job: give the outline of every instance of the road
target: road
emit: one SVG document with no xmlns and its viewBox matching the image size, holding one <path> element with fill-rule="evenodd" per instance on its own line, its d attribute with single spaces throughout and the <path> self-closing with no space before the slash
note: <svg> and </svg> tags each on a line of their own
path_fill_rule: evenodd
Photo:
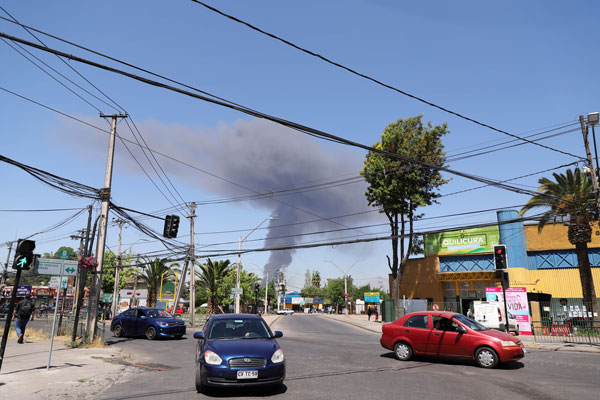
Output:
<svg viewBox="0 0 600 400">
<path fill-rule="evenodd" d="M 382 399 L 493 398 L 561 400 L 568 398 L 597 399 L 600 388 L 600 356 L 596 354 L 565 352 L 531 351 L 522 362 L 511 363 L 494 370 L 480 369 L 470 362 L 421 357 L 408 362 L 400 362 L 394 359 L 392 354 L 379 345 L 379 335 L 371 332 L 317 315 L 296 315 L 280 317 L 271 328 L 285 332 L 279 341 L 285 353 L 287 366 L 287 378 L 282 391 L 260 389 L 215 391 L 208 395 L 196 394 L 194 383 L 194 363 L 195 341 L 189 334 L 187 339 L 175 340 L 148 341 L 144 339 L 111 339 L 108 343 L 135 355 L 135 360 L 142 366 L 97 398 L 102 399 L 161 399 L 231 397 L 242 399 L 265 397 L 292 399 L 358 399 L 373 398 Z"/>
</svg>

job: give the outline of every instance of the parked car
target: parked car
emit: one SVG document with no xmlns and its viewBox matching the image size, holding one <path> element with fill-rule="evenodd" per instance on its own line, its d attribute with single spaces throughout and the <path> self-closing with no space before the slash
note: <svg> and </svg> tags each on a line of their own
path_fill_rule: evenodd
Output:
<svg viewBox="0 0 600 400">
<path fill-rule="evenodd" d="M 194 333 L 194 338 L 198 339 L 196 358 L 196 377 L 195 381 L 197 392 L 201 393 L 208 387 L 237 387 L 266 385 L 279 386 L 284 382 L 286 372 L 284 355 L 282 350 L 275 339 L 283 336 L 282 332 L 277 331 L 273 333 L 260 315 L 240 314 L 220 314 L 211 317 L 205 325 L 203 331 Z"/>
<path fill-rule="evenodd" d="M 472 359 L 482 368 L 494 368 L 500 363 L 518 360 L 524 357 L 525 351 L 523 343 L 516 337 L 494 329 L 490 329 L 460 314 L 451 312 L 417 312 L 408 314 L 391 323 L 384 324 L 382 328 L 381 345 L 388 350 L 393 350 L 396 358 L 403 361 L 409 360 L 414 354 Z"/>
<path fill-rule="evenodd" d="M 277 314 L 282 315 L 293 315 L 294 313 L 295 312 L 291 309 L 284 308 L 277 311 Z"/>
<path fill-rule="evenodd" d="M 479 323 L 489 328 L 505 331 L 504 304 L 496 301 L 476 301 L 473 303 L 474 309 L 474 320 Z M 519 326 L 516 320 L 512 314 L 508 313 L 509 332 L 513 332 L 518 335 L 519 333 Z"/>
<path fill-rule="evenodd" d="M 185 322 L 179 319 L 174 318 L 171 314 L 161 309 L 155 308 L 138 307 L 129 309 L 119 314 L 112 319 L 111 326 L 111 330 L 116 337 L 127 336 L 144 336 L 148 339 L 152 340 L 161 337 L 174 337 L 179 340 L 186 332 Z"/>
</svg>

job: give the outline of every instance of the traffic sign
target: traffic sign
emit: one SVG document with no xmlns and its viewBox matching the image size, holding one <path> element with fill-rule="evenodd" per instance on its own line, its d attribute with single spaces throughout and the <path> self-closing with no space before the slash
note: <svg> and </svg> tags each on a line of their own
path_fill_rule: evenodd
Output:
<svg viewBox="0 0 600 400">
<path fill-rule="evenodd" d="M 64 260 L 68 260 L 70 256 L 70 252 L 66 249 L 62 249 L 59 254 L 59 258 Z"/>
<path fill-rule="evenodd" d="M 37 258 L 34 267 L 34 274 L 41 275 L 57 275 L 74 276 L 76 275 L 78 262 L 73 260 L 65 260 L 53 259 Z"/>
<path fill-rule="evenodd" d="M 438 311 L 439 309 L 439 305 L 437 304 L 433 304 L 432 308 L 434 311 Z"/>
<path fill-rule="evenodd" d="M 59 276 L 52 276 L 50 281 L 48 285 L 49 287 L 57 289 L 59 286 L 59 282 L 60 278 Z M 63 289 L 67 287 L 68 282 L 68 278 L 67 276 L 63 276 L 62 283 L 60 286 Z"/>
<path fill-rule="evenodd" d="M 231 293 L 234 295 L 238 294 L 241 295 L 243 294 L 243 288 L 232 288 Z"/>
</svg>

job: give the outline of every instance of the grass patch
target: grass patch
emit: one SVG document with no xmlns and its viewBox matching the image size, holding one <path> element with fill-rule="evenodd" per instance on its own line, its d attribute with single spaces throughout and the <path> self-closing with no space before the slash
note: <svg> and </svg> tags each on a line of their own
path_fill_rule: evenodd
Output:
<svg viewBox="0 0 600 400">
<path fill-rule="evenodd" d="M 103 338 L 99 337 L 96 337 L 95 339 L 90 342 L 90 341 L 85 340 L 85 338 L 76 339 L 75 341 L 71 341 L 68 345 L 68 347 L 73 348 L 106 348 L 107 346 Z"/>
<path fill-rule="evenodd" d="M 50 334 L 40 330 L 34 329 L 26 329 L 24 337 L 24 342 L 30 341 L 43 340 L 50 339 Z M 9 339 L 17 339 L 17 335 L 15 329 L 10 329 L 9 334 Z M 0 330 L 0 335 L 2 335 L 4 330 Z"/>
</svg>

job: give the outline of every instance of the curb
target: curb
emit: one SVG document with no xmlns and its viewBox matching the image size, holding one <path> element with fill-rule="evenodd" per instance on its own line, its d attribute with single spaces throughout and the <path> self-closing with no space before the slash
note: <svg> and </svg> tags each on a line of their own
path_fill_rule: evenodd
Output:
<svg viewBox="0 0 600 400">
<path fill-rule="evenodd" d="M 353 322 L 355 321 L 339 319 L 334 317 L 324 317 L 331 320 L 340 322 L 341 323 L 349 324 L 367 331 L 380 334 L 382 332 L 379 330 L 375 330 L 358 323 Z"/>
</svg>

